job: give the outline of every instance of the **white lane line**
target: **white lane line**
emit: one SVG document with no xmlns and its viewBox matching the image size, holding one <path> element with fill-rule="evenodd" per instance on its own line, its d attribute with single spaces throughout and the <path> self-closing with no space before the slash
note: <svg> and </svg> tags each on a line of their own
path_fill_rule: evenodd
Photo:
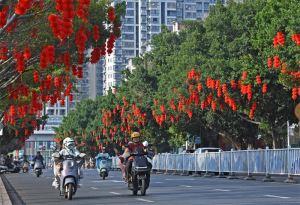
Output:
<svg viewBox="0 0 300 205">
<path fill-rule="evenodd" d="M 98 190 L 98 188 L 94 187 L 89 187 L 94 190 Z"/>
<path fill-rule="evenodd" d="M 232 190 L 222 189 L 215 189 L 215 191 L 217 191 L 228 192 Z"/>
<path fill-rule="evenodd" d="M 114 192 L 108 192 L 115 195 L 122 195 L 120 193 Z"/>
<path fill-rule="evenodd" d="M 166 179 L 164 180 L 171 181 L 193 181 L 196 179 Z"/>
<path fill-rule="evenodd" d="M 124 183 L 124 181 L 114 180 L 112 180 L 112 182 L 119 183 Z"/>
<path fill-rule="evenodd" d="M 275 198 L 288 199 L 292 197 L 289 197 L 279 196 L 273 195 L 263 195 L 267 197 Z"/>
<path fill-rule="evenodd" d="M 137 200 L 150 203 L 154 203 L 154 201 L 144 199 L 140 198 L 137 198 Z"/>
<path fill-rule="evenodd" d="M 179 185 L 183 187 L 191 188 L 193 186 L 185 185 Z"/>
<path fill-rule="evenodd" d="M 165 183 L 163 182 L 155 182 L 153 183 L 160 184 Z"/>
</svg>

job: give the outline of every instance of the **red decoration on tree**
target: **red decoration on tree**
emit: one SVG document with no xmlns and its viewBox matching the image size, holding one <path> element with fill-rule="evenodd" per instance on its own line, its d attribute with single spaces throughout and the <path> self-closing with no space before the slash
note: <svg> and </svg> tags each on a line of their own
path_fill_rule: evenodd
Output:
<svg viewBox="0 0 300 205">
<path fill-rule="evenodd" d="M 113 23 L 116 17 L 115 14 L 115 9 L 113 7 L 109 7 L 107 12 L 108 14 L 108 20 L 112 23 Z"/>
<path fill-rule="evenodd" d="M 273 40 L 273 44 L 275 48 L 279 46 L 277 45 L 281 45 L 284 46 L 285 42 L 284 35 L 282 32 L 277 32 L 277 34 L 275 38 Z"/>
<path fill-rule="evenodd" d="M 267 84 L 263 84 L 262 91 L 262 93 L 266 93 L 267 91 Z"/>
<path fill-rule="evenodd" d="M 299 46 L 300 46 L 300 34 L 293 34 L 292 36 L 292 40 Z M 0 25 L 1 25 L 1 24 L 0 23 Z"/>
</svg>

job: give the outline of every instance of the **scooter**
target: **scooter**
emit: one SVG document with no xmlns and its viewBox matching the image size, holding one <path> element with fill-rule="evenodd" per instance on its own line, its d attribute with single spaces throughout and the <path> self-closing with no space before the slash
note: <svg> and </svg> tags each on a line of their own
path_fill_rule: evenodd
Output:
<svg viewBox="0 0 300 205">
<path fill-rule="evenodd" d="M 43 166 L 41 161 L 40 160 L 36 160 L 34 163 L 34 170 L 37 177 L 38 177 L 42 174 L 42 170 Z"/>
<path fill-rule="evenodd" d="M 106 177 L 108 177 L 109 172 L 111 168 L 111 165 L 112 161 L 110 157 L 103 155 L 101 155 L 96 157 L 96 167 L 100 177 L 100 179 L 101 177 L 104 181 Z"/>
<path fill-rule="evenodd" d="M 137 195 L 138 191 L 140 190 L 142 196 L 146 195 L 146 190 L 148 189 L 150 182 L 150 176 L 151 166 L 148 162 L 147 158 L 144 152 L 143 151 L 139 151 L 135 153 L 133 153 L 129 155 L 134 157 L 132 164 L 131 173 L 128 180 L 128 189 L 132 191 L 133 195 Z"/>
<path fill-rule="evenodd" d="M 59 185 L 60 192 L 60 196 L 63 196 L 71 201 L 77 190 L 77 186 L 79 182 L 80 174 L 80 168 L 79 170 L 80 165 L 83 161 L 82 159 L 84 158 L 85 154 L 81 153 L 79 157 L 79 158 L 81 162 L 77 162 L 78 158 L 74 157 L 75 156 L 69 155 L 63 156 L 62 167 L 62 169 L 59 182 L 60 186 Z M 52 156 L 55 158 L 59 158 L 59 154 L 55 152 Z"/>
<path fill-rule="evenodd" d="M 22 168 L 23 172 L 24 173 L 28 173 L 29 169 L 29 162 L 25 161 L 23 164 Z"/>
</svg>

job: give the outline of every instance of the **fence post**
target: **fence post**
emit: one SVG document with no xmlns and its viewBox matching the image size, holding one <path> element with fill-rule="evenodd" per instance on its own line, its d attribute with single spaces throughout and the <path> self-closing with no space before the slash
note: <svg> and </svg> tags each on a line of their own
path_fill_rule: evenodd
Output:
<svg viewBox="0 0 300 205">
<path fill-rule="evenodd" d="M 224 175 L 224 173 L 222 171 L 221 156 L 222 151 L 220 149 L 219 151 L 219 163 L 218 161 L 219 165 L 219 176 L 218 174 L 217 178 L 226 178 Z"/>
<path fill-rule="evenodd" d="M 237 177 L 236 177 L 234 172 L 233 171 L 233 149 L 231 149 L 230 156 L 230 176 L 226 177 L 229 179 L 237 179 Z"/>
<path fill-rule="evenodd" d="M 158 167 L 156 173 L 157 174 L 162 174 L 160 163 L 161 159 L 161 156 L 164 156 L 162 154 L 158 154 L 158 158 L 157 161 Z"/>
<path fill-rule="evenodd" d="M 208 173 L 208 169 L 207 162 L 208 164 L 207 156 L 208 152 L 206 149 L 205 156 L 205 172 L 204 177 L 210 177 L 212 176 Z"/>
<path fill-rule="evenodd" d="M 165 170 L 164 174 L 167 175 L 168 173 L 168 165 L 169 157 L 170 153 L 167 153 L 165 163 Z"/>
<path fill-rule="evenodd" d="M 176 157 L 174 161 L 175 166 L 174 164 L 175 169 L 174 170 L 173 175 L 178 175 L 177 166 L 177 155 L 179 154 L 176 154 Z"/>
<path fill-rule="evenodd" d="M 247 173 L 248 173 L 247 177 L 243 178 L 246 180 L 255 180 L 254 176 L 253 178 L 251 171 L 250 173 L 250 152 L 248 147 L 247 150 Z"/>
<path fill-rule="evenodd" d="M 263 182 L 272 182 L 275 180 L 271 179 L 271 175 L 269 173 L 269 147 L 267 146 L 265 150 L 265 159 L 266 171 L 266 175 L 264 179 L 263 178 Z"/>
<path fill-rule="evenodd" d="M 185 172 L 184 163 L 184 156 L 187 154 L 182 154 L 183 158 L 182 159 L 182 171 L 181 176 L 188 176 L 189 174 L 189 172 L 187 172 L 189 171 Z"/>
<path fill-rule="evenodd" d="M 290 171 L 291 167 L 291 162 L 290 151 L 290 147 L 291 149 L 290 145 L 288 145 L 287 152 L 287 166 L 288 178 L 283 182 L 288 183 L 296 183 L 296 182 L 291 175 Z"/>
<path fill-rule="evenodd" d="M 194 172 L 193 176 L 196 177 L 202 176 L 197 172 L 197 154 L 198 153 L 194 152 Z"/>
</svg>

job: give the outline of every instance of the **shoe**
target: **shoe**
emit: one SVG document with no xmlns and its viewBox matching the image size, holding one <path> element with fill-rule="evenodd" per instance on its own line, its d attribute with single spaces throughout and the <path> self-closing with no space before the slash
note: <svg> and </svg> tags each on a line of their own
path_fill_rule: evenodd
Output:
<svg viewBox="0 0 300 205">
<path fill-rule="evenodd" d="M 52 186 L 56 189 L 60 188 L 59 187 L 59 185 L 57 181 L 53 181 Z"/>
</svg>

